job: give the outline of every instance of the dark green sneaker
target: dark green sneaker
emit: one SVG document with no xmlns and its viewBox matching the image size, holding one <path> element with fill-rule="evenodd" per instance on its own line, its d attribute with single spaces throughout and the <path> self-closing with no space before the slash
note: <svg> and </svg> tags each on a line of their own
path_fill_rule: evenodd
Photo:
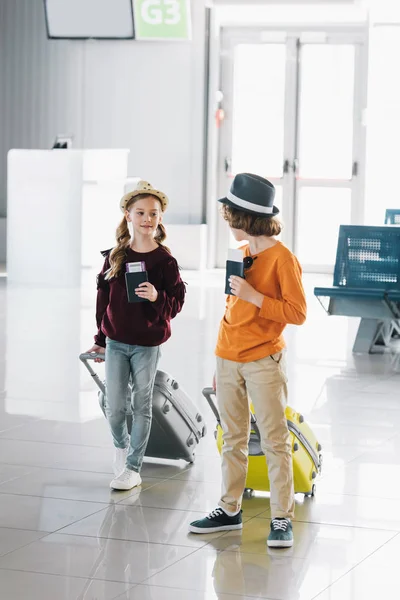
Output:
<svg viewBox="0 0 400 600">
<path fill-rule="evenodd" d="M 220 531 L 229 531 L 242 529 L 242 510 L 236 515 L 232 517 L 227 515 L 222 508 L 217 508 L 207 516 L 199 520 L 192 522 L 189 526 L 189 531 L 192 533 L 202 534 L 213 533 Z"/>
<path fill-rule="evenodd" d="M 275 548 L 287 548 L 293 546 L 293 537 L 292 524 L 290 519 L 282 518 L 274 518 L 271 522 L 271 530 L 267 542 L 268 547 Z"/>
</svg>

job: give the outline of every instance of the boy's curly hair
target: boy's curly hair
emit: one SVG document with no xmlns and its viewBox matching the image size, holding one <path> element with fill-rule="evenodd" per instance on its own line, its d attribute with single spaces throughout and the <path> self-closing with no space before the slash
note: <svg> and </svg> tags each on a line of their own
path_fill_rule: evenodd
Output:
<svg viewBox="0 0 400 600">
<path fill-rule="evenodd" d="M 247 234 L 254 237 L 263 236 L 269 237 L 278 236 L 281 232 L 283 227 L 281 222 L 275 217 L 262 217 L 237 209 L 223 203 L 221 210 L 223 218 L 227 221 L 231 228 L 242 230 Z"/>
</svg>

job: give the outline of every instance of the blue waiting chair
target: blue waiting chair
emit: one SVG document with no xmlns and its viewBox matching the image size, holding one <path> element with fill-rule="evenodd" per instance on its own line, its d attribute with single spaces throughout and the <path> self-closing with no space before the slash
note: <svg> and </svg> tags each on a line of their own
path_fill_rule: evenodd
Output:
<svg viewBox="0 0 400 600">
<path fill-rule="evenodd" d="M 353 349 L 357 353 L 374 352 L 390 345 L 393 334 L 400 335 L 400 228 L 387 226 L 353 226 L 344 225 L 340 227 L 334 276 L 333 288 L 315 288 L 314 293 L 329 315 L 336 315 L 362 317 Z M 325 298 L 329 298 L 328 307 L 323 303 Z"/>
<path fill-rule="evenodd" d="M 400 225 L 400 208 L 398 209 L 388 209 L 386 210 L 385 219 L 385 224 L 390 225 Z"/>
</svg>

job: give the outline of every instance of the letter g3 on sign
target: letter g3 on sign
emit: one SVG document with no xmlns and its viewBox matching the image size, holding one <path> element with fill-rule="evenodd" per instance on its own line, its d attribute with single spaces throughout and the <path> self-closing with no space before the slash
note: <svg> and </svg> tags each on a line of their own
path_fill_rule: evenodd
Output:
<svg viewBox="0 0 400 600">
<path fill-rule="evenodd" d="M 135 36 L 136 40 L 190 40 L 191 34 L 190 0 L 134 0 Z"/>
</svg>

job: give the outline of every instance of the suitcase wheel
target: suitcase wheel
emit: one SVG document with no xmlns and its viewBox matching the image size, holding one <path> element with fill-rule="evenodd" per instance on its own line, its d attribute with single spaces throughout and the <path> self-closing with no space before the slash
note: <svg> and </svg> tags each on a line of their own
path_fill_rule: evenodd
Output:
<svg viewBox="0 0 400 600">
<path fill-rule="evenodd" d="M 306 497 L 315 497 L 316 493 L 316 486 L 317 485 L 313 484 L 312 489 L 310 493 L 306 493 L 305 496 Z"/>
<path fill-rule="evenodd" d="M 320 453 L 319 458 L 319 473 L 321 474 L 322 471 L 323 457 Z"/>
<path fill-rule="evenodd" d="M 255 496 L 255 492 L 254 489 L 248 488 L 247 487 L 244 491 L 244 495 L 243 493 L 244 498 L 249 499 L 253 498 Z"/>
</svg>

